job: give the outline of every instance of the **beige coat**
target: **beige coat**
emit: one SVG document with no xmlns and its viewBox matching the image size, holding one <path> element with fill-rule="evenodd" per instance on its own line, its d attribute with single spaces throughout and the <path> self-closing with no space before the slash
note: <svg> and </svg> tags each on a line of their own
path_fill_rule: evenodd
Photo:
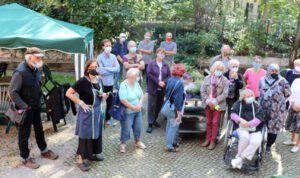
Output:
<svg viewBox="0 0 300 178">
<path fill-rule="evenodd" d="M 215 99 L 217 103 L 220 107 L 220 111 L 225 111 L 226 109 L 226 99 L 228 95 L 228 88 L 229 82 L 226 77 L 222 76 L 222 77 L 217 89 L 217 96 Z M 211 75 L 205 77 L 203 83 L 201 87 L 201 95 L 202 105 L 205 109 L 208 105 L 206 101 L 210 98 L 211 90 L 212 90 L 211 85 Z"/>
</svg>

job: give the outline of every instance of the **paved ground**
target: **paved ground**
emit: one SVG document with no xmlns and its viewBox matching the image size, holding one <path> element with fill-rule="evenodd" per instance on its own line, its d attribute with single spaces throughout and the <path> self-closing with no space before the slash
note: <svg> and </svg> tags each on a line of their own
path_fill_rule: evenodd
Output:
<svg viewBox="0 0 300 178">
<path fill-rule="evenodd" d="M 148 148 L 143 151 L 134 149 L 132 141 L 128 143 L 127 149 L 127 153 L 123 154 L 118 152 L 120 127 L 108 128 L 104 131 L 104 150 L 105 162 L 94 163 L 91 170 L 87 173 L 81 172 L 76 166 L 76 157 L 77 139 L 74 135 L 74 131 L 75 117 L 70 114 L 67 119 L 68 124 L 65 126 L 59 126 L 59 133 L 53 133 L 52 127 L 49 121 L 44 124 L 44 129 L 46 133 L 48 145 L 51 149 L 60 155 L 59 159 L 55 161 L 41 159 L 34 138 L 34 134 L 32 134 L 30 147 L 32 148 L 32 156 L 36 158 L 37 162 L 42 164 L 38 170 L 31 170 L 22 166 L 18 156 L 16 130 L 14 127 L 9 135 L 4 135 L 4 128 L 0 126 L 0 178 L 20 178 L 45 177 L 50 178 L 63 177 L 67 178 L 88 177 L 123 177 L 134 178 L 159 177 L 163 178 L 172 177 L 227 177 L 270 177 L 273 175 L 283 175 L 295 178 L 300 178 L 300 153 L 294 154 L 290 153 L 289 148 L 280 144 L 286 139 L 291 135 L 287 133 L 280 134 L 277 144 L 272 150 L 272 154 L 264 159 L 262 168 L 259 172 L 252 174 L 246 174 L 228 169 L 224 164 L 222 159 L 223 153 L 223 144 L 218 145 L 216 149 L 212 151 L 200 147 L 200 144 L 203 140 L 203 136 L 185 136 L 184 142 L 181 146 L 181 152 L 177 153 L 168 153 L 164 152 L 164 128 L 156 129 L 151 135 L 143 132 L 143 140 Z M 165 121 L 161 120 L 159 121 L 163 126 Z M 144 124 L 146 128 L 146 121 L 144 117 Z"/>
</svg>

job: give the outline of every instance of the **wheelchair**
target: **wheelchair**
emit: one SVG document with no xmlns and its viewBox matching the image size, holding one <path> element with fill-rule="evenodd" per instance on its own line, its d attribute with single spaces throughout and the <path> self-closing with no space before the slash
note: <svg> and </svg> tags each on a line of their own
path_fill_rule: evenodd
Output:
<svg viewBox="0 0 300 178">
<path fill-rule="evenodd" d="M 237 154 L 238 148 L 238 135 L 234 132 L 238 127 L 238 125 L 231 120 L 228 120 L 226 128 L 226 131 L 224 139 L 224 144 L 225 148 L 224 153 L 224 157 L 223 157 L 225 164 L 231 168 L 232 168 L 231 164 L 231 160 L 234 159 Z M 263 157 L 264 156 L 267 142 L 267 126 L 265 123 L 262 130 L 262 142 L 252 160 L 246 163 L 243 163 L 241 170 L 247 172 L 255 171 L 259 171 L 260 167 L 262 163 Z"/>
</svg>

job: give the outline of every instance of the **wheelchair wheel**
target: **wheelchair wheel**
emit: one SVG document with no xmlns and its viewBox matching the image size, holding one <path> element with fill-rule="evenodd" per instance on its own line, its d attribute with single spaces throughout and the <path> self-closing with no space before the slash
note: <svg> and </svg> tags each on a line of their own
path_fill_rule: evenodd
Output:
<svg viewBox="0 0 300 178">
<path fill-rule="evenodd" d="M 232 136 L 233 128 L 233 122 L 230 120 L 228 120 L 226 128 L 226 131 L 224 139 L 224 142 L 225 150 L 228 145 L 228 139 L 229 141 L 231 134 Z"/>
<path fill-rule="evenodd" d="M 224 152 L 225 150 L 224 154 L 224 158 L 223 158 L 225 162 L 225 164 L 229 165 L 231 164 L 232 156 L 233 152 L 232 154 L 232 144 L 228 142 L 231 138 L 231 137 L 233 130 L 233 123 L 230 119 L 227 123 L 225 136 L 224 139 Z"/>
<path fill-rule="evenodd" d="M 256 162 L 257 167 L 260 167 L 261 163 L 262 165 L 262 160 L 264 156 L 267 142 L 267 135 L 268 131 L 267 126 L 264 126 L 262 130 L 262 142 L 258 152 L 258 158 Z"/>
</svg>

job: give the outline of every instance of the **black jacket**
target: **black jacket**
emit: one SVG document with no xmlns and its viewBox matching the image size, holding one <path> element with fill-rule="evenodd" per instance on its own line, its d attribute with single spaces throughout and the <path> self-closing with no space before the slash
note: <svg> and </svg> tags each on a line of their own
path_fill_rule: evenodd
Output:
<svg viewBox="0 0 300 178">
<path fill-rule="evenodd" d="M 41 104 L 41 88 L 40 90 L 41 82 L 41 74 L 39 70 L 30 68 L 27 63 L 28 62 L 23 61 L 23 62 L 19 64 L 17 68 L 14 72 L 10 83 L 9 92 L 12 100 L 16 105 L 18 108 L 25 109 L 29 106 L 34 109 L 40 108 Z"/>
<path fill-rule="evenodd" d="M 238 73 L 238 79 L 235 79 L 234 81 L 235 87 L 234 98 L 230 99 L 232 98 L 227 98 L 227 102 L 228 101 L 230 100 L 234 102 L 238 100 L 240 95 L 239 92 L 239 90 L 243 88 L 243 77 L 242 75 Z M 229 71 L 225 73 L 224 72 L 224 76 L 229 80 L 230 80 L 229 77 Z"/>
<path fill-rule="evenodd" d="M 254 117 L 253 115 L 252 104 L 247 104 L 243 101 L 242 103 L 239 99 L 237 102 L 235 102 L 231 110 L 231 113 L 235 113 L 235 114 L 239 115 L 240 112 L 240 117 L 247 121 L 251 121 Z M 263 111 L 259 105 L 260 104 L 254 103 L 255 117 L 256 118 L 262 121 L 261 122 L 256 128 L 256 131 L 261 131 L 263 127 L 264 122 L 263 121 Z M 241 114 L 240 111 L 240 107 L 242 107 L 241 110 Z"/>
</svg>

